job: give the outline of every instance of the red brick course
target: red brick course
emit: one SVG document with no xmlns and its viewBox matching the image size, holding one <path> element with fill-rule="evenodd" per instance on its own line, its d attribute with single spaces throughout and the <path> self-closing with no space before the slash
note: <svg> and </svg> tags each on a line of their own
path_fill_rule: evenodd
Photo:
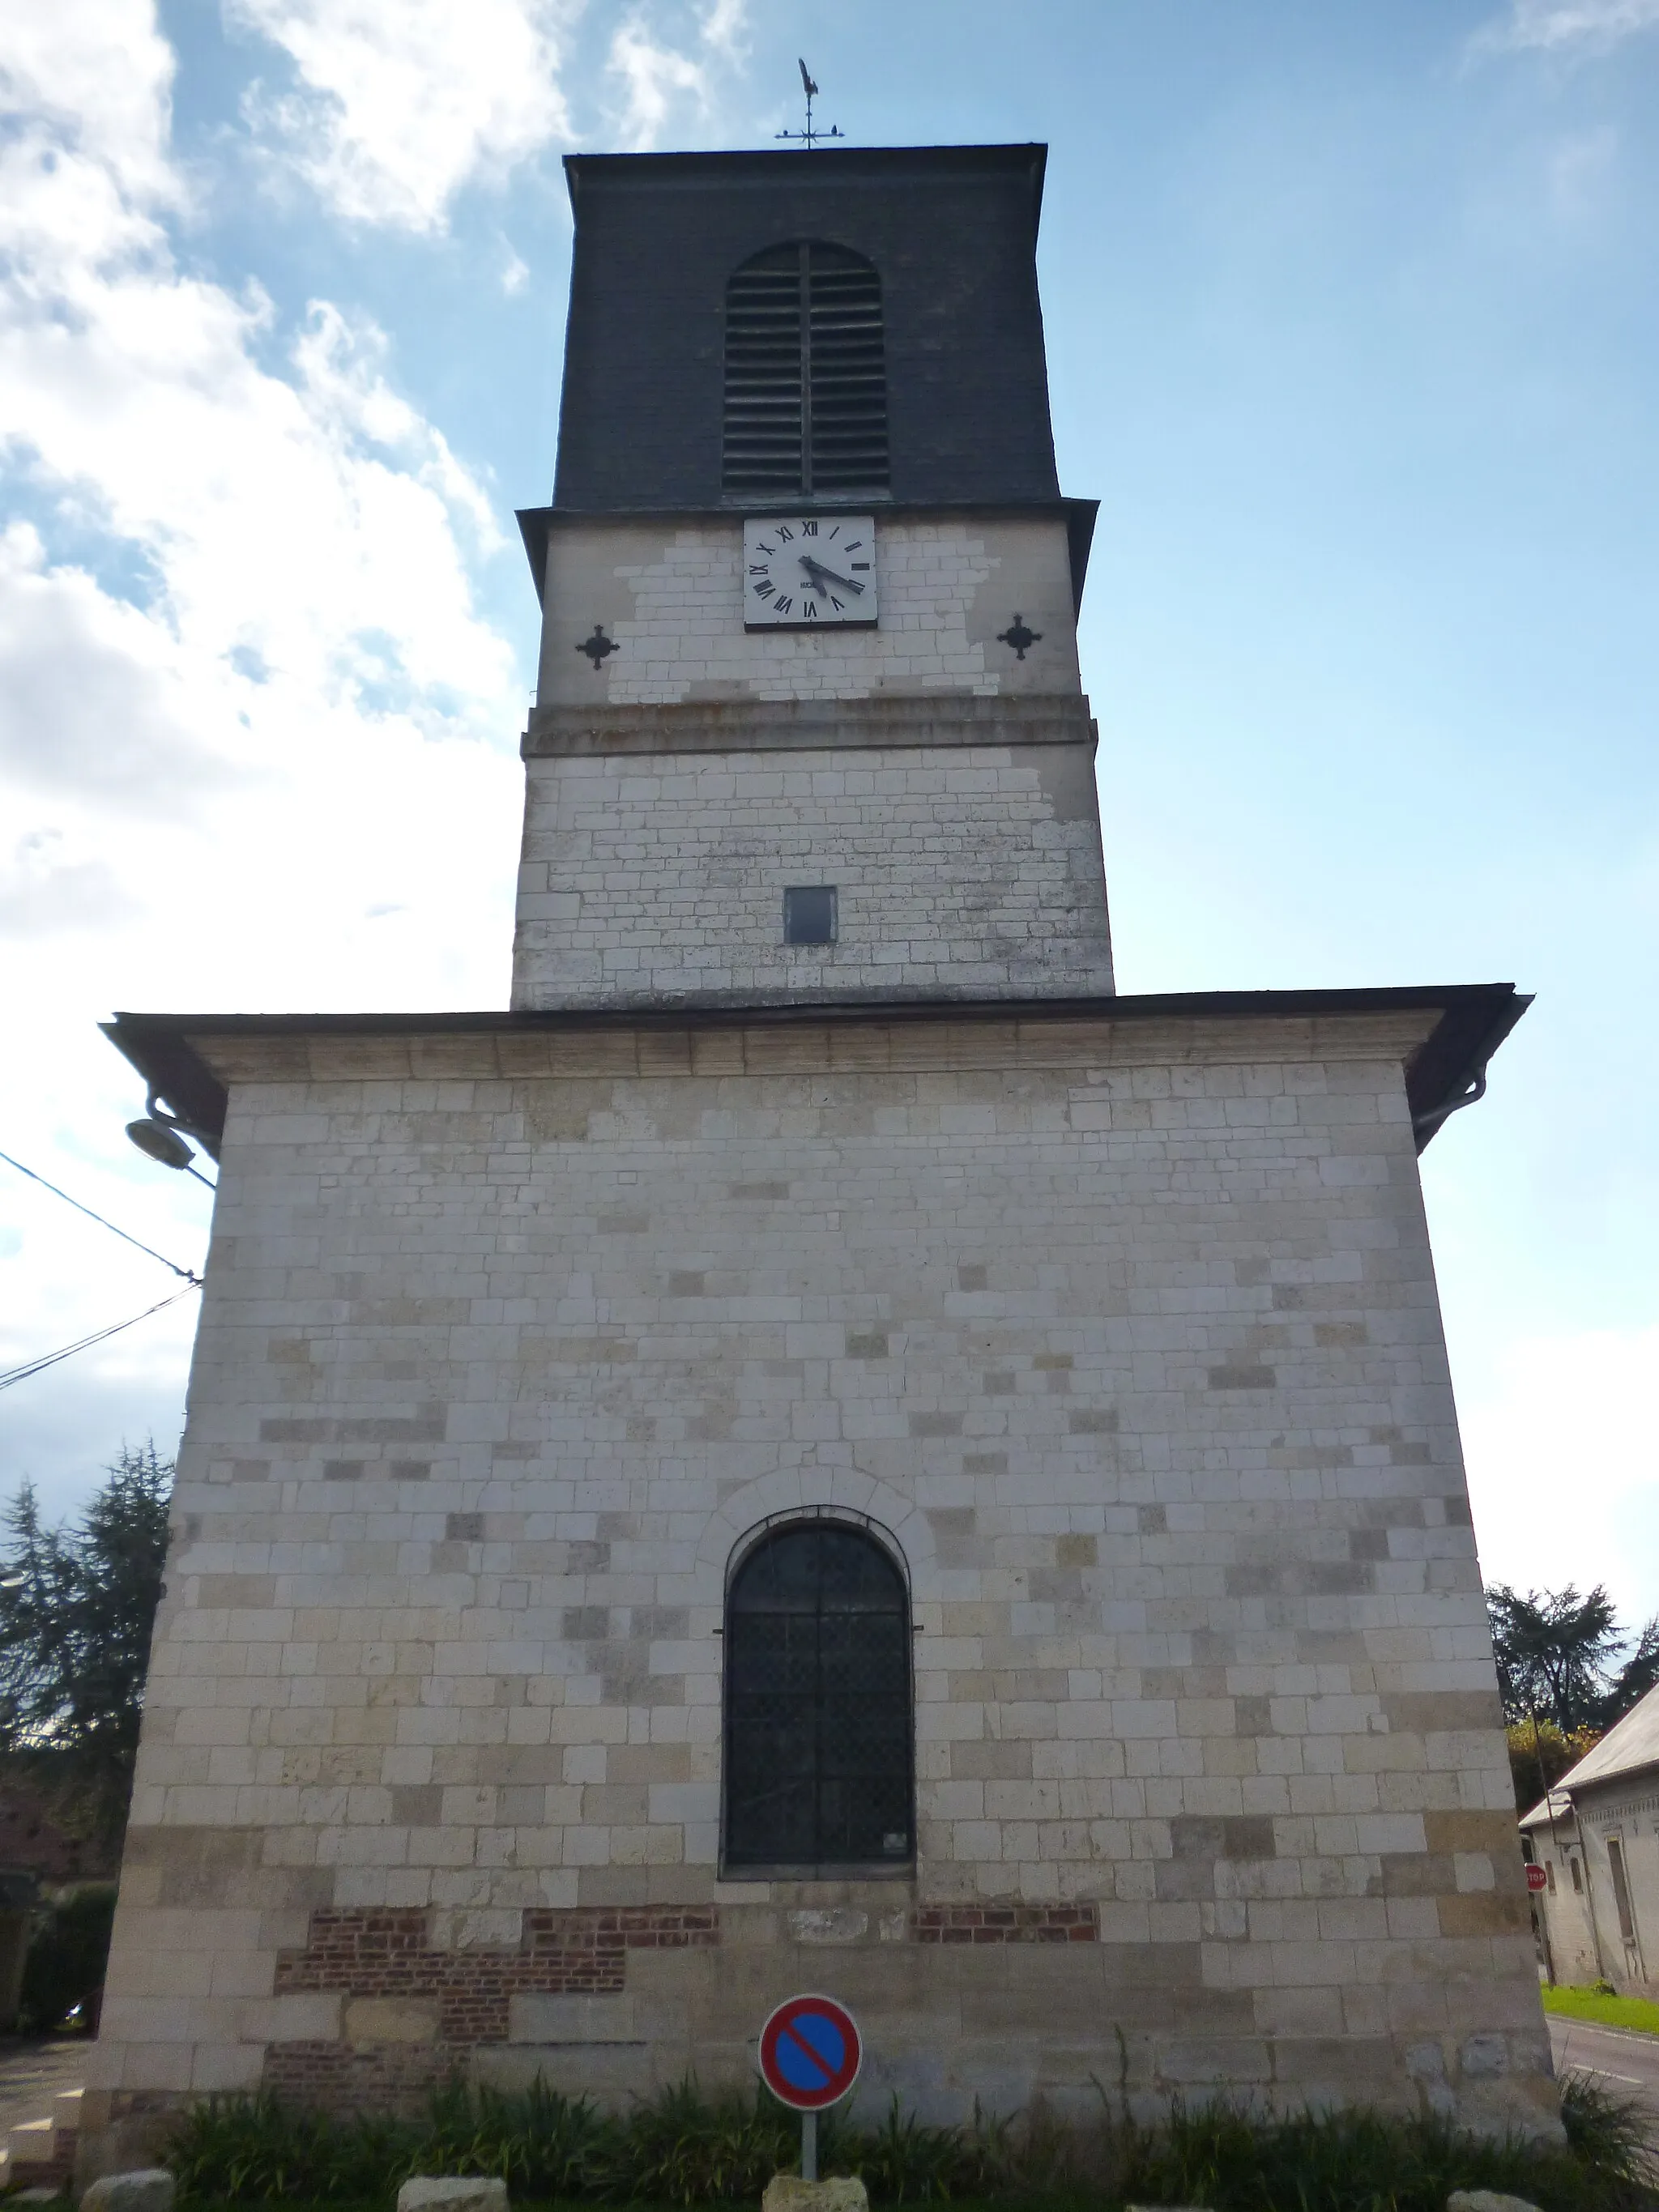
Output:
<svg viewBox="0 0 1659 2212">
<path fill-rule="evenodd" d="M 343 2045 L 313 2041 L 276 2045 L 268 2049 L 262 2087 L 289 2104 L 316 2110 L 410 2117 L 420 2111 L 434 2088 L 465 2072 L 465 2051 L 442 2047 L 385 2045 L 354 2048 Z"/>
<path fill-rule="evenodd" d="M 709 1947 L 720 1942 L 719 1912 L 714 1907 L 527 1909 L 518 1951 L 486 1948 L 438 1951 L 430 1943 L 430 1913 L 424 1908 L 367 1910 L 319 1909 L 312 1914 L 306 1949 L 279 1954 L 275 1984 L 277 1992 L 313 1991 L 347 1996 L 429 1997 L 438 2001 L 438 2043 L 462 2046 L 505 2039 L 508 2031 L 508 2001 L 515 1994 L 617 1994 L 624 1988 L 626 1954 L 631 1950 Z M 312 2046 L 289 2045 L 296 2054 Z"/>
<path fill-rule="evenodd" d="M 909 1916 L 910 1940 L 921 1944 L 1071 1943 L 1099 1942 L 1098 1907 L 1092 1904 L 1051 1905 L 991 1905 L 944 1904 L 918 1906 Z"/>
</svg>

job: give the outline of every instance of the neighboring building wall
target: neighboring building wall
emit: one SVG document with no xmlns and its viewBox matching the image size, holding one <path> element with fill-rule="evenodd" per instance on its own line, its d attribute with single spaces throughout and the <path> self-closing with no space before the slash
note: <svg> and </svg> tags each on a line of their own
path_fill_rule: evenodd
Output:
<svg viewBox="0 0 1659 2212">
<path fill-rule="evenodd" d="M 1425 1018 L 1304 1022 L 880 1022 L 659 1031 L 208 1041 L 198 1047 L 233 1085 L 214 1235 L 90 2118 L 115 2154 L 170 2099 L 260 2082 L 356 2103 L 416 2094 L 451 2066 L 617 2094 L 680 2075 L 745 2079 L 765 2009 L 796 1985 L 833 1987 L 864 2019 L 867 2094 L 953 2117 L 1042 2094 L 1091 2111 L 1123 2052 L 1137 2107 L 1205 2090 L 1429 2105 L 1477 2124 L 1555 2124 L 1504 1745 L 1401 1065 Z M 913 1876 L 856 1883 L 722 1881 L 719 1869 L 721 1589 L 733 1549 L 768 1516 L 810 1507 L 870 1516 L 905 1563 L 915 1595 L 921 1853 Z"/>
<path fill-rule="evenodd" d="M 69 1793 L 51 1770 L 27 1771 L 9 1761 L 0 1765 L 0 1869 L 26 1872 L 47 1887 L 112 1880 L 118 1868 L 118 1844 L 73 1833 L 59 1823 Z"/>
<path fill-rule="evenodd" d="M 1547 1869 L 1547 1887 L 1533 1899 L 1534 1908 L 1540 1916 L 1548 1946 L 1547 1965 L 1560 1985 L 1588 1985 L 1601 1978 L 1589 1912 L 1590 1899 L 1585 1875 L 1583 1848 L 1576 1821 L 1570 1812 L 1531 1826 L 1529 1832 L 1534 1860 Z"/>
<path fill-rule="evenodd" d="M 1659 1776 L 1649 1771 L 1597 1784 L 1575 1796 L 1599 1939 L 1601 1974 L 1622 1994 L 1659 1995 Z M 1623 1863 L 1626 1912 L 1621 1912 L 1612 1859 L 1615 1848 Z"/>
</svg>

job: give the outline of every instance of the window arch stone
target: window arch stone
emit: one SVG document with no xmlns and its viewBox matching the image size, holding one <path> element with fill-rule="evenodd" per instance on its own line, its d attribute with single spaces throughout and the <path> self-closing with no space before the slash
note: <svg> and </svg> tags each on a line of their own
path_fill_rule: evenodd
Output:
<svg viewBox="0 0 1659 2212">
<path fill-rule="evenodd" d="M 797 1518 L 766 1529 L 739 1559 L 727 1588 L 725 1626 L 724 1861 L 729 1870 L 762 1867 L 799 1872 L 907 1868 L 914 1857 L 914 1736 L 910 1607 L 905 1577 L 887 1550 L 868 1531 L 843 1518 Z"/>
</svg>

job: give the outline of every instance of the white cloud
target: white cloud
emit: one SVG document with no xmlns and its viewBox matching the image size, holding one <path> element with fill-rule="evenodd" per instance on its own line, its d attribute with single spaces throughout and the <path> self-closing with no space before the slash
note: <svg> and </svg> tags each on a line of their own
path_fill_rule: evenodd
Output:
<svg viewBox="0 0 1659 2212">
<path fill-rule="evenodd" d="M 659 145 L 675 118 L 708 118 L 714 108 L 718 76 L 723 72 L 740 68 L 747 55 L 748 0 L 710 0 L 682 25 L 690 52 L 673 44 L 641 8 L 629 13 L 613 33 L 606 61 L 607 73 L 619 83 L 622 99 L 611 116 L 611 129 L 629 151 L 648 150 Z"/>
<path fill-rule="evenodd" d="M 567 87 L 577 76 L 572 53 L 587 0 L 221 0 L 228 23 L 278 48 L 294 73 L 291 86 L 255 85 L 244 100 L 244 116 L 267 155 L 300 174 L 336 215 L 351 222 L 397 227 L 422 234 L 442 231 L 457 194 L 472 183 L 500 184 L 514 167 L 561 137 L 575 136 Z M 706 0 L 702 3 L 631 7 L 611 29 L 599 74 L 620 88 L 605 118 L 606 136 L 636 151 L 659 144 L 676 119 L 705 119 L 713 109 L 715 74 L 740 67 L 747 54 L 748 0 Z M 516 289 L 515 260 L 509 260 L 503 287 Z"/>
<path fill-rule="evenodd" d="M 1511 0 L 1509 16 L 1483 34 L 1482 43 L 1498 47 L 1564 52 L 1604 51 L 1632 36 L 1659 27 L 1659 0 Z"/>
<path fill-rule="evenodd" d="M 57 141 L 95 152 L 97 167 L 120 193 L 157 205 L 176 202 L 181 192 L 167 155 L 173 56 L 147 8 L 136 8 L 127 0 L 80 0 L 76 6 L 20 8 L 8 15 L 4 57 L 0 59 L 0 106 L 27 131 L 36 159 Z M 9 214 L 20 222 L 39 221 L 48 203 L 60 222 L 76 212 L 76 193 L 47 179 L 37 189 L 26 180 L 26 168 L 14 171 L 13 183 L 24 182 L 21 203 L 10 203 Z M 101 178 L 88 172 L 73 180 L 103 201 Z"/>
<path fill-rule="evenodd" d="M 711 0 L 699 23 L 700 37 L 706 46 L 731 62 L 739 62 L 747 52 L 748 0 Z"/>
<path fill-rule="evenodd" d="M 1529 1587 L 1607 1584 L 1627 1620 L 1652 1609 L 1659 1553 L 1659 1437 L 1652 1415 L 1654 1376 L 1659 1373 L 1659 1322 L 1644 1328 L 1586 1332 L 1515 1343 L 1505 1350 L 1487 1382 L 1460 1392 L 1461 1416 L 1477 1536 L 1486 1580 Z"/>
<path fill-rule="evenodd" d="M 0 1143 L 165 1253 L 198 1259 L 207 1193 L 143 1161 L 121 1136 L 143 1091 L 94 1028 L 112 1005 L 267 1006 L 504 1003 L 523 692 L 511 649 L 475 606 L 471 568 L 501 543 L 486 490 L 393 384 L 387 343 L 371 323 L 319 301 L 285 341 L 257 287 L 238 294 L 179 267 L 165 224 L 186 200 L 167 154 L 171 59 L 145 0 L 89 0 L 32 11 L 7 77 L 0 151 L 0 424 L 21 512 L 0 536 L 0 933 L 30 955 L 7 960 L 9 1046 L 29 1079 L 6 1087 Z M 0 1204 L 0 1365 L 51 1347 L 152 1304 L 169 1278 L 6 1170 Z M 80 1395 L 101 1407 L 141 1379 L 144 1403 L 173 1403 L 193 1318 L 186 1304 L 73 1364 Z M 32 1384 L 0 1401 L 9 1437 L 15 1409 Z"/>
<path fill-rule="evenodd" d="M 223 0 L 227 19 L 281 47 L 293 65 L 298 83 L 285 94 L 257 89 L 248 101 L 248 119 L 301 173 L 337 213 L 349 220 L 429 234 L 443 228 L 453 197 L 469 182 L 500 180 L 519 162 L 569 130 L 560 78 L 568 29 L 580 12 L 580 0 Z"/>
<path fill-rule="evenodd" d="M 618 27 L 612 40 L 606 66 L 621 81 L 624 94 L 616 124 L 623 143 L 629 151 L 647 150 L 658 143 L 672 111 L 679 100 L 689 100 L 701 109 L 708 104 L 709 83 L 706 66 L 654 39 L 641 17 L 632 17 Z"/>
</svg>

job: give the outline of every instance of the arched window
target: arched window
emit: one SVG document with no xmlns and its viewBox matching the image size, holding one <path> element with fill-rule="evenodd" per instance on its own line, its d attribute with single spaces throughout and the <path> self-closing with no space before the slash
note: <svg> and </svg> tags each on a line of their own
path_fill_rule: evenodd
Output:
<svg viewBox="0 0 1659 2212">
<path fill-rule="evenodd" d="M 725 1859 L 727 1865 L 823 1868 L 908 1862 L 913 1854 L 910 1624 L 906 1585 L 888 1554 L 867 1534 L 844 1523 L 825 1521 L 790 1523 L 763 1539 L 744 1560 L 730 1587 L 726 1620 Z"/>
<path fill-rule="evenodd" d="M 769 248 L 744 263 L 730 278 L 726 294 L 723 486 L 727 491 L 759 495 L 829 495 L 884 489 L 889 482 L 881 285 L 873 264 L 848 249 L 817 241 L 798 241 Z"/>
</svg>

